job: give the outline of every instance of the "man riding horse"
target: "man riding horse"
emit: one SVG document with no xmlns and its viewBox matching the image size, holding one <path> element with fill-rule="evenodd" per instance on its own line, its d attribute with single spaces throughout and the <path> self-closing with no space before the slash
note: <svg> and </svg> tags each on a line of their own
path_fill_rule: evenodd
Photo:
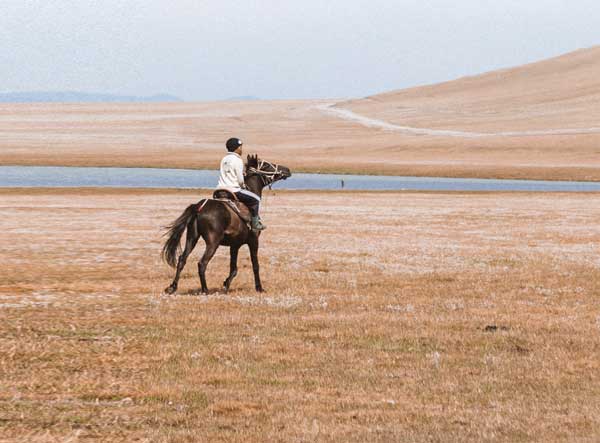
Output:
<svg viewBox="0 0 600 443">
<path fill-rule="evenodd" d="M 198 270 L 202 293 L 208 293 L 206 278 L 206 268 L 219 246 L 230 246 L 230 272 L 223 284 L 224 293 L 228 291 L 232 281 L 237 274 L 237 262 L 238 252 L 241 246 L 248 245 L 253 269 L 256 291 L 263 291 L 259 273 L 258 251 L 260 233 L 265 227 L 258 216 L 259 205 L 263 189 L 280 180 L 284 180 L 292 176 L 289 168 L 260 159 L 255 155 L 247 157 L 247 165 L 245 175 L 243 162 L 240 155 L 242 151 L 242 142 L 237 139 L 230 139 L 227 143 L 228 153 L 221 163 L 221 172 L 217 189 L 212 198 L 204 198 L 199 202 L 188 206 L 184 211 L 167 229 L 167 238 L 162 251 L 163 259 L 171 266 L 177 268 L 173 281 L 164 291 L 169 294 L 176 292 L 180 276 L 188 258 L 200 238 L 204 239 L 207 247 L 198 263 Z M 251 226 L 247 225 L 247 216 L 237 202 L 233 202 L 230 198 L 236 198 L 247 205 L 251 213 Z M 185 246 L 182 252 L 180 239 L 186 234 Z"/>
<path fill-rule="evenodd" d="M 241 140 L 237 138 L 230 138 L 226 143 L 226 147 L 229 152 L 222 160 L 220 166 L 220 174 L 216 190 L 227 190 L 234 194 L 240 202 L 244 203 L 249 208 L 251 215 L 251 228 L 256 231 L 260 231 L 267 228 L 262 222 L 259 215 L 260 197 L 256 194 L 246 188 L 244 180 L 244 165 L 242 157 L 243 144 Z"/>
</svg>

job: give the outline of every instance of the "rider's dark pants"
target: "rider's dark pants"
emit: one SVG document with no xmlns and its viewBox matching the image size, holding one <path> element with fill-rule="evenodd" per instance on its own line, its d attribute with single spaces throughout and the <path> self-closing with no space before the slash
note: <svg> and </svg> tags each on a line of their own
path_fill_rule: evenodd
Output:
<svg viewBox="0 0 600 443">
<path fill-rule="evenodd" d="M 250 212 L 253 217 L 257 217 L 259 213 L 259 209 L 260 199 L 257 195 L 249 191 L 243 189 L 235 193 L 236 197 L 249 208 Z"/>
</svg>

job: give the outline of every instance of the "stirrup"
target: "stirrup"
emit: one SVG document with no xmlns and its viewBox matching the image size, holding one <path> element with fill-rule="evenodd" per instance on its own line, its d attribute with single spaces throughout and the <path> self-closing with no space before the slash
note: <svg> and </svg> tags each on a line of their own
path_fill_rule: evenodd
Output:
<svg viewBox="0 0 600 443">
<path fill-rule="evenodd" d="M 251 225 L 251 229 L 255 231 L 261 231 L 265 229 L 266 229 L 266 225 L 263 224 L 259 216 L 254 218 L 252 218 Z"/>
</svg>

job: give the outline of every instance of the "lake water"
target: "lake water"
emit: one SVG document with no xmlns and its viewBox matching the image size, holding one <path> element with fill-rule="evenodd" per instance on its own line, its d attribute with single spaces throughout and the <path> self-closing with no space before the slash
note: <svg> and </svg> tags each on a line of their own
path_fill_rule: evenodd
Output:
<svg viewBox="0 0 600 443">
<path fill-rule="evenodd" d="M 211 170 L 159 169 L 143 168 L 53 167 L 0 166 L 0 187 L 123 187 L 146 188 L 214 188 L 219 171 Z M 345 190 L 420 190 L 477 191 L 533 191 L 600 192 L 600 182 L 535 181 L 531 180 L 462 179 L 425 177 L 380 176 L 323 174 L 307 174 L 297 173 L 287 180 L 276 183 L 273 188 L 282 189 L 315 190 L 342 190 L 342 181 Z"/>
</svg>

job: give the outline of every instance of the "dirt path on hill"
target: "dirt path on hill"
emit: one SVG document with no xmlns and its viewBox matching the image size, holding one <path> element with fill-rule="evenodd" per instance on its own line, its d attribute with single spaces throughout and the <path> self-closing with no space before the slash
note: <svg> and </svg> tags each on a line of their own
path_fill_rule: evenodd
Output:
<svg viewBox="0 0 600 443">
<path fill-rule="evenodd" d="M 409 135 L 443 136 L 452 137 L 470 138 L 493 137 L 515 137 L 530 136 L 563 135 L 591 134 L 600 133 L 600 127 L 560 129 L 546 130 L 516 131 L 490 132 L 483 133 L 479 132 L 472 132 L 449 130 L 443 130 L 427 128 L 421 128 L 398 125 L 381 120 L 375 119 L 358 114 L 350 110 L 341 108 L 328 104 L 323 104 L 315 106 L 315 108 L 326 114 L 334 116 L 342 119 L 359 123 L 366 127 L 377 128 L 400 132 Z"/>
</svg>

